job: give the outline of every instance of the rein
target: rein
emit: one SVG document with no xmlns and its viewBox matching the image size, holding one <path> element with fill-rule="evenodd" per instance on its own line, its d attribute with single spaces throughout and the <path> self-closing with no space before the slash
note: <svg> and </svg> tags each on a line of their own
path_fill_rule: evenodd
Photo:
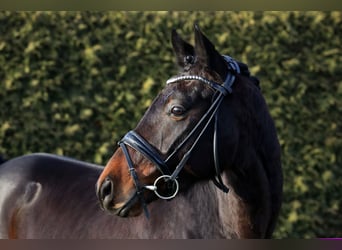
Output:
<svg viewBox="0 0 342 250">
<path fill-rule="evenodd" d="M 218 124 L 219 108 L 225 96 L 232 93 L 232 86 L 235 81 L 235 75 L 240 73 L 240 68 L 238 63 L 231 57 L 223 55 L 224 60 L 227 62 L 229 70 L 223 85 L 200 76 L 193 75 L 179 76 L 173 77 L 167 80 L 166 84 L 170 84 L 186 80 L 197 80 L 208 85 L 216 91 L 211 105 L 209 108 L 196 125 L 186 137 L 164 161 L 158 152 L 143 138 L 134 131 L 129 131 L 118 143 L 122 149 L 128 164 L 129 170 L 134 182 L 137 191 L 136 194 L 139 198 L 144 210 L 146 217 L 149 218 L 147 207 L 143 194 L 143 190 L 145 189 L 153 191 L 159 198 L 167 200 L 173 198 L 177 195 L 179 188 L 179 184 L 177 180 L 178 175 L 185 165 L 199 140 L 213 119 L 214 119 L 213 152 L 215 169 L 216 175 L 213 179 L 214 184 L 225 193 L 228 193 L 229 189 L 223 182 L 221 175 L 221 171 L 218 153 Z M 140 183 L 130 156 L 126 146 L 128 146 L 141 153 L 155 165 L 162 174 L 161 176 L 156 179 L 153 185 L 142 186 Z M 168 162 L 184 145 L 197 131 L 204 124 L 197 137 L 189 150 L 185 153 L 173 172 L 171 172 L 168 166 Z M 157 184 L 162 180 L 167 183 L 169 188 L 172 189 L 170 194 L 166 195 L 163 195 L 158 192 Z"/>
</svg>

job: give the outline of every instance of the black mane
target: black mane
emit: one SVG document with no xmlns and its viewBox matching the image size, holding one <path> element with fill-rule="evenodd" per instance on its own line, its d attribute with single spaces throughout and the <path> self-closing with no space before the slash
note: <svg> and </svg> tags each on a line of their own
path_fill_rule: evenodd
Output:
<svg viewBox="0 0 342 250">
<path fill-rule="evenodd" d="M 240 68 L 240 74 L 247 77 L 260 89 L 260 82 L 258 78 L 254 76 L 252 76 L 250 72 L 247 64 L 237 61 L 238 64 Z"/>
</svg>

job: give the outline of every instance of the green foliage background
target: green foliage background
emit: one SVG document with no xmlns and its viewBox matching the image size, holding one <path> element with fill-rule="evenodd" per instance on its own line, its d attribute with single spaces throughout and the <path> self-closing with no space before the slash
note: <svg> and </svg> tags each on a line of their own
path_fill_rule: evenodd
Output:
<svg viewBox="0 0 342 250">
<path fill-rule="evenodd" d="M 274 238 L 287 238 L 342 237 L 342 173 L 341 166 L 342 68 L 341 40 L 342 34 L 342 12 L 0 12 L 0 153 L 7 158 L 40 151 L 70 156 L 82 160 L 105 164 L 114 150 L 116 142 L 123 134 L 134 127 L 152 100 L 163 87 L 166 79 L 176 73 L 170 42 L 170 30 L 176 27 L 183 36 L 191 41 L 194 20 L 198 22 L 202 29 L 222 54 L 228 54 L 248 64 L 252 73 L 259 77 L 262 89 L 277 127 L 282 150 L 282 159 L 285 182 L 283 207 Z"/>
</svg>

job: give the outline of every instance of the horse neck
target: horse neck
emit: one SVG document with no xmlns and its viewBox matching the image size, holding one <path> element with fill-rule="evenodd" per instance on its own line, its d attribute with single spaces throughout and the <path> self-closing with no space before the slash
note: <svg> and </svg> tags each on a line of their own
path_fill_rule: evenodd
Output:
<svg viewBox="0 0 342 250">
<path fill-rule="evenodd" d="M 223 171 L 222 176 L 223 182 L 229 186 L 229 192 L 225 193 L 214 185 L 212 181 L 203 181 L 195 183 L 188 191 L 176 198 L 174 203 L 170 202 L 170 206 L 166 209 L 169 211 L 174 211 L 172 221 L 184 225 L 184 221 L 188 221 L 186 224 L 190 227 L 188 232 L 192 231 L 192 236 L 198 236 L 195 238 L 261 238 L 265 237 L 265 233 L 269 222 L 268 217 L 269 209 L 267 199 L 264 200 L 262 194 L 259 195 L 256 203 L 250 198 L 250 194 L 246 194 L 240 191 L 246 189 L 254 189 L 249 184 L 240 186 L 234 184 L 230 181 L 233 177 L 234 173 L 230 171 Z M 258 193 L 261 189 L 254 187 Z M 267 195 L 269 190 L 264 190 Z M 238 181 L 244 182 L 243 178 Z"/>
<path fill-rule="evenodd" d="M 152 230 L 156 238 L 164 237 L 166 233 L 162 230 L 166 227 L 168 236 L 179 238 L 246 238 L 261 237 L 253 231 L 251 218 L 249 212 L 249 205 L 231 188 L 229 193 L 225 193 L 220 190 L 210 181 L 201 181 L 196 183 L 185 192 L 180 194 L 173 200 L 169 202 L 165 201 L 158 201 L 150 204 L 149 206 L 152 217 L 146 227 Z M 158 228 L 154 229 L 149 226 L 155 224 L 155 218 L 158 222 Z M 224 181 L 228 184 L 227 176 L 223 174 Z M 169 235 L 173 232 L 177 233 L 174 235 Z"/>
<path fill-rule="evenodd" d="M 225 193 L 214 185 L 213 181 L 204 181 L 196 184 L 190 189 L 188 194 L 189 200 L 193 206 L 193 208 L 199 215 L 204 217 L 201 219 L 208 219 L 207 225 L 209 225 L 217 230 L 217 235 L 224 238 L 237 238 L 247 236 L 242 234 L 241 230 L 238 226 L 243 220 L 245 224 L 246 218 L 245 213 L 246 205 L 232 188 L 228 193 Z M 224 174 L 222 176 L 224 183 L 230 184 L 229 183 Z M 210 226 L 204 226 L 207 231 Z"/>
<path fill-rule="evenodd" d="M 275 132 L 273 126 L 262 99 L 255 96 L 252 88 L 243 89 L 242 93 L 248 93 L 247 98 L 246 96 L 239 98 L 239 105 L 226 105 L 224 110 L 226 118 L 221 125 L 221 138 L 222 142 L 220 151 L 222 167 L 223 171 L 222 175 L 223 181 L 230 189 L 229 194 L 225 195 L 217 189 L 220 209 L 220 214 L 222 221 L 225 225 L 232 225 L 237 231 L 239 237 L 265 237 L 270 223 L 273 206 L 270 202 L 272 194 L 274 186 L 270 184 L 272 177 L 277 178 L 278 166 L 273 166 L 274 158 L 277 158 L 279 149 L 277 141 L 269 138 L 277 138 L 270 135 Z M 258 110 L 253 110 L 248 100 L 252 97 L 259 100 Z M 236 125 L 229 120 L 235 120 L 231 117 L 228 119 L 233 113 L 234 110 L 238 116 Z M 244 106 L 249 109 L 238 109 L 238 106 Z M 258 130 L 256 134 L 255 130 L 256 126 Z M 263 122 L 267 121 L 266 126 Z M 237 92 L 239 96 L 239 88 Z"/>
<path fill-rule="evenodd" d="M 149 208 L 151 217 L 147 224 L 146 228 L 149 228 L 156 238 L 221 238 L 230 238 L 230 236 L 223 235 L 221 222 L 218 214 L 217 199 L 215 187 L 205 182 L 197 182 L 187 190 L 179 194 L 173 199 L 169 201 L 158 200 L 149 204 Z M 150 225 L 158 225 L 155 228 Z"/>
<path fill-rule="evenodd" d="M 184 193 L 180 195 L 170 202 L 164 202 L 165 207 L 158 206 L 160 205 L 155 203 L 156 212 L 164 211 L 168 211 L 167 215 L 168 219 L 166 223 L 170 231 L 174 230 L 183 231 L 182 237 L 189 238 L 252 238 L 263 237 L 262 229 L 257 228 L 259 224 L 255 222 L 255 219 L 251 213 L 251 206 L 235 191 L 233 186 L 230 186 L 230 192 L 224 193 L 214 185 L 212 181 L 207 180 L 196 183 Z M 225 172 L 222 175 L 223 181 L 229 185 L 229 173 Z"/>
<path fill-rule="evenodd" d="M 246 194 L 240 191 L 242 190 L 254 188 L 246 185 L 239 186 L 235 185 L 230 181 L 232 173 L 227 171 L 222 174 L 223 181 L 227 184 L 229 188 L 229 192 L 225 193 L 220 190 L 216 188 L 217 205 L 218 209 L 219 217 L 222 224 L 223 231 L 225 235 L 230 235 L 234 232 L 234 237 L 243 238 L 260 238 L 264 237 L 264 231 L 266 230 L 267 220 L 263 223 L 259 224 L 257 216 L 255 216 L 254 211 L 256 208 L 255 204 L 250 199 L 250 194 Z M 257 208 L 257 210 L 267 211 L 264 206 L 265 204 L 261 198 L 260 200 L 260 208 Z M 240 179 L 239 182 L 243 183 L 244 179 Z"/>
</svg>

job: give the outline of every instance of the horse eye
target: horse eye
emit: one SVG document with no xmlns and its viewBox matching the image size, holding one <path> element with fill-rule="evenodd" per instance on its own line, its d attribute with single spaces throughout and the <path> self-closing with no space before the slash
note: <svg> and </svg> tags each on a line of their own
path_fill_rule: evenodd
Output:
<svg viewBox="0 0 342 250">
<path fill-rule="evenodd" d="M 172 115 L 176 116 L 180 116 L 184 114 L 185 112 L 185 108 L 181 106 L 173 106 L 170 111 Z"/>
</svg>

